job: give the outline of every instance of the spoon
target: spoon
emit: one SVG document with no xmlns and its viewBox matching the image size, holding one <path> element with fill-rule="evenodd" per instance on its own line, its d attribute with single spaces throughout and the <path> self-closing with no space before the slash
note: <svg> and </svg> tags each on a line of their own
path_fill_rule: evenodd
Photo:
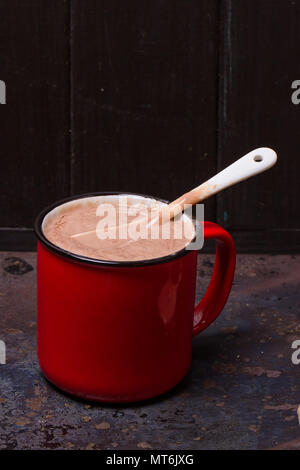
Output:
<svg viewBox="0 0 300 470">
<path fill-rule="evenodd" d="M 225 189 L 233 185 L 249 178 L 265 171 L 272 167 L 277 162 L 277 154 L 271 148 L 262 147 L 254 150 L 245 155 L 208 180 L 192 190 L 184 194 L 166 206 L 159 210 L 157 214 L 148 222 L 147 227 L 149 227 L 155 223 L 163 223 L 172 219 L 183 211 L 186 205 L 194 205 L 203 201 Z M 75 238 L 95 233 L 95 229 L 91 231 L 78 233 L 70 237 Z"/>
<path fill-rule="evenodd" d="M 172 219 L 184 210 L 184 204 L 192 205 L 199 203 L 225 189 L 233 185 L 249 178 L 265 171 L 272 167 L 277 162 L 277 155 L 273 149 L 263 147 L 256 149 L 245 155 L 208 180 L 192 190 L 184 194 L 160 210 L 159 218 L 161 222 Z M 153 219 L 150 224 L 155 220 Z"/>
</svg>

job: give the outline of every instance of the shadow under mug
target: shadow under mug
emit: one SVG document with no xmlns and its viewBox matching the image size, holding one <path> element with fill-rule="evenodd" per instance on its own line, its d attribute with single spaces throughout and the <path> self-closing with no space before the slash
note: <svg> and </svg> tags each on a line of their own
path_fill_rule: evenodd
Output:
<svg viewBox="0 0 300 470">
<path fill-rule="evenodd" d="M 43 234 L 42 225 L 45 216 L 64 203 L 82 198 L 119 193 L 95 193 L 64 199 L 41 212 L 35 221 L 35 230 L 38 240 L 37 274 L 38 278 L 38 356 L 41 369 L 49 380 L 64 391 L 85 399 L 104 402 L 132 402 L 147 399 L 166 392 L 182 380 L 190 366 L 192 354 L 192 337 L 207 328 L 220 313 L 230 292 L 234 276 L 236 252 L 232 237 L 224 229 L 212 222 L 204 222 L 204 239 L 216 239 L 215 265 L 208 289 L 199 304 L 195 307 L 197 264 L 197 251 L 182 250 L 166 257 L 143 261 L 125 262 L 101 261 L 70 253 L 52 244 Z M 137 194 L 130 195 L 140 197 L 150 197 Z"/>
</svg>

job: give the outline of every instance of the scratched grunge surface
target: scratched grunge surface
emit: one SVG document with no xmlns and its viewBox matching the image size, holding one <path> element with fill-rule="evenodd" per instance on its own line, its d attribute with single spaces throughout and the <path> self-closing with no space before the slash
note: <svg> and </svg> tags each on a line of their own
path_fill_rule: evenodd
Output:
<svg viewBox="0 0 300 470">
<path fill-rule="evenodd" d="M 0 449 L 213 449 L 300 448 L 300 429 L 297 416 L 297 407 L 300 402 L 299 387 L 300 367 L 291 363 L 291 343 L 300 337 L 299 313 L 300 303 L 300 256 L 238 255 L 235 282 L 231 296 L 223 313 L 216 323 L 194 340 L 192 367 L 186 379 L 171 392 L 154 400 L 130 406 L 102 406 L 75 400 L 52 387 L 41 375 L 36 358 L 35 253 L 0 253 L 0 340 L 5 341 L 7 348 L 7 364 L 0 366 Z M 201 255 L 199 259 L 199 283 L 202 293 L 211 272 L 213 256 Z"/>
</svg>

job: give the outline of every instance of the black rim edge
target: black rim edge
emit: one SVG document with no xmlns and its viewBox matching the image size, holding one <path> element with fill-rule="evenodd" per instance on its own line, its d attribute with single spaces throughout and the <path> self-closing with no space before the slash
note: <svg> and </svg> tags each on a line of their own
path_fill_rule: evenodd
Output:
<svg viewBox="0 0 300 470">
<path fill-rule="evenodd" d="M 89 193 L 71 196 L 55 202 L 44 209 L 39 213 L 35 220 L 34 227 L 34 231 L 37 238 L 44 246 L 52 252 L 63 257 L 79 262 L 96 266 L 121 267 L 140 267 L 170 262 L 187 254 L 194 250 L 187 250 L 188 245 L 179 251 L 163 257 L 143 260 L 131 261 L 123 261 L 101 260 L 94 258 L 87 257 L 70 252 L 59 247 L 48 240 L 44 235 L 41 226 L 46 215 L 55 208 L 63 204 L 74 200 L 97 196 L 122 195 L 136 196 L 153 199 L 165 203 L 169 203 L 169 201 L 153 196 L 129 192 L 92 192 L 94 193 Z M 193 239 L 191 243 L 195 240 Z"/>
</svg>

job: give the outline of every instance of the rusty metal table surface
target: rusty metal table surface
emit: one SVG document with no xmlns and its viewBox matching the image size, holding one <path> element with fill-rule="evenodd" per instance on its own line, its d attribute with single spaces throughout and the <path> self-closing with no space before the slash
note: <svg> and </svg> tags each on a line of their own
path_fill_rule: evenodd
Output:
<svg viewBox="0 0 300 470">
<path fill-rule="evenodd" d="M 0 339 L 6 343 L 7 360 L 5 365 L 0 365 L 0 449 L 191 449 L 229 449 L 300 448 L 300 431 L 297 410 L 300 401 L 299 388 L 300 366 L 292 363 L 292 341 L 300 339 L 299 311 L 300 307 L 300 256 L 280 255 L 238 255 L 237 268 L 233 289 L 226 307 L 217 321 L 193 341 L 193 360 L 189 374 L 174 390 L 153 400 L 127 406 L 111 406 L 84 402 L 63 394 L 47 382 L 40 372 L 36 356 L 36 253 L 0 253 Z M 212 270 L 213 255 L 201 254 L 199 258 L 199 296 L 203 293 Z"/>
</svg>

